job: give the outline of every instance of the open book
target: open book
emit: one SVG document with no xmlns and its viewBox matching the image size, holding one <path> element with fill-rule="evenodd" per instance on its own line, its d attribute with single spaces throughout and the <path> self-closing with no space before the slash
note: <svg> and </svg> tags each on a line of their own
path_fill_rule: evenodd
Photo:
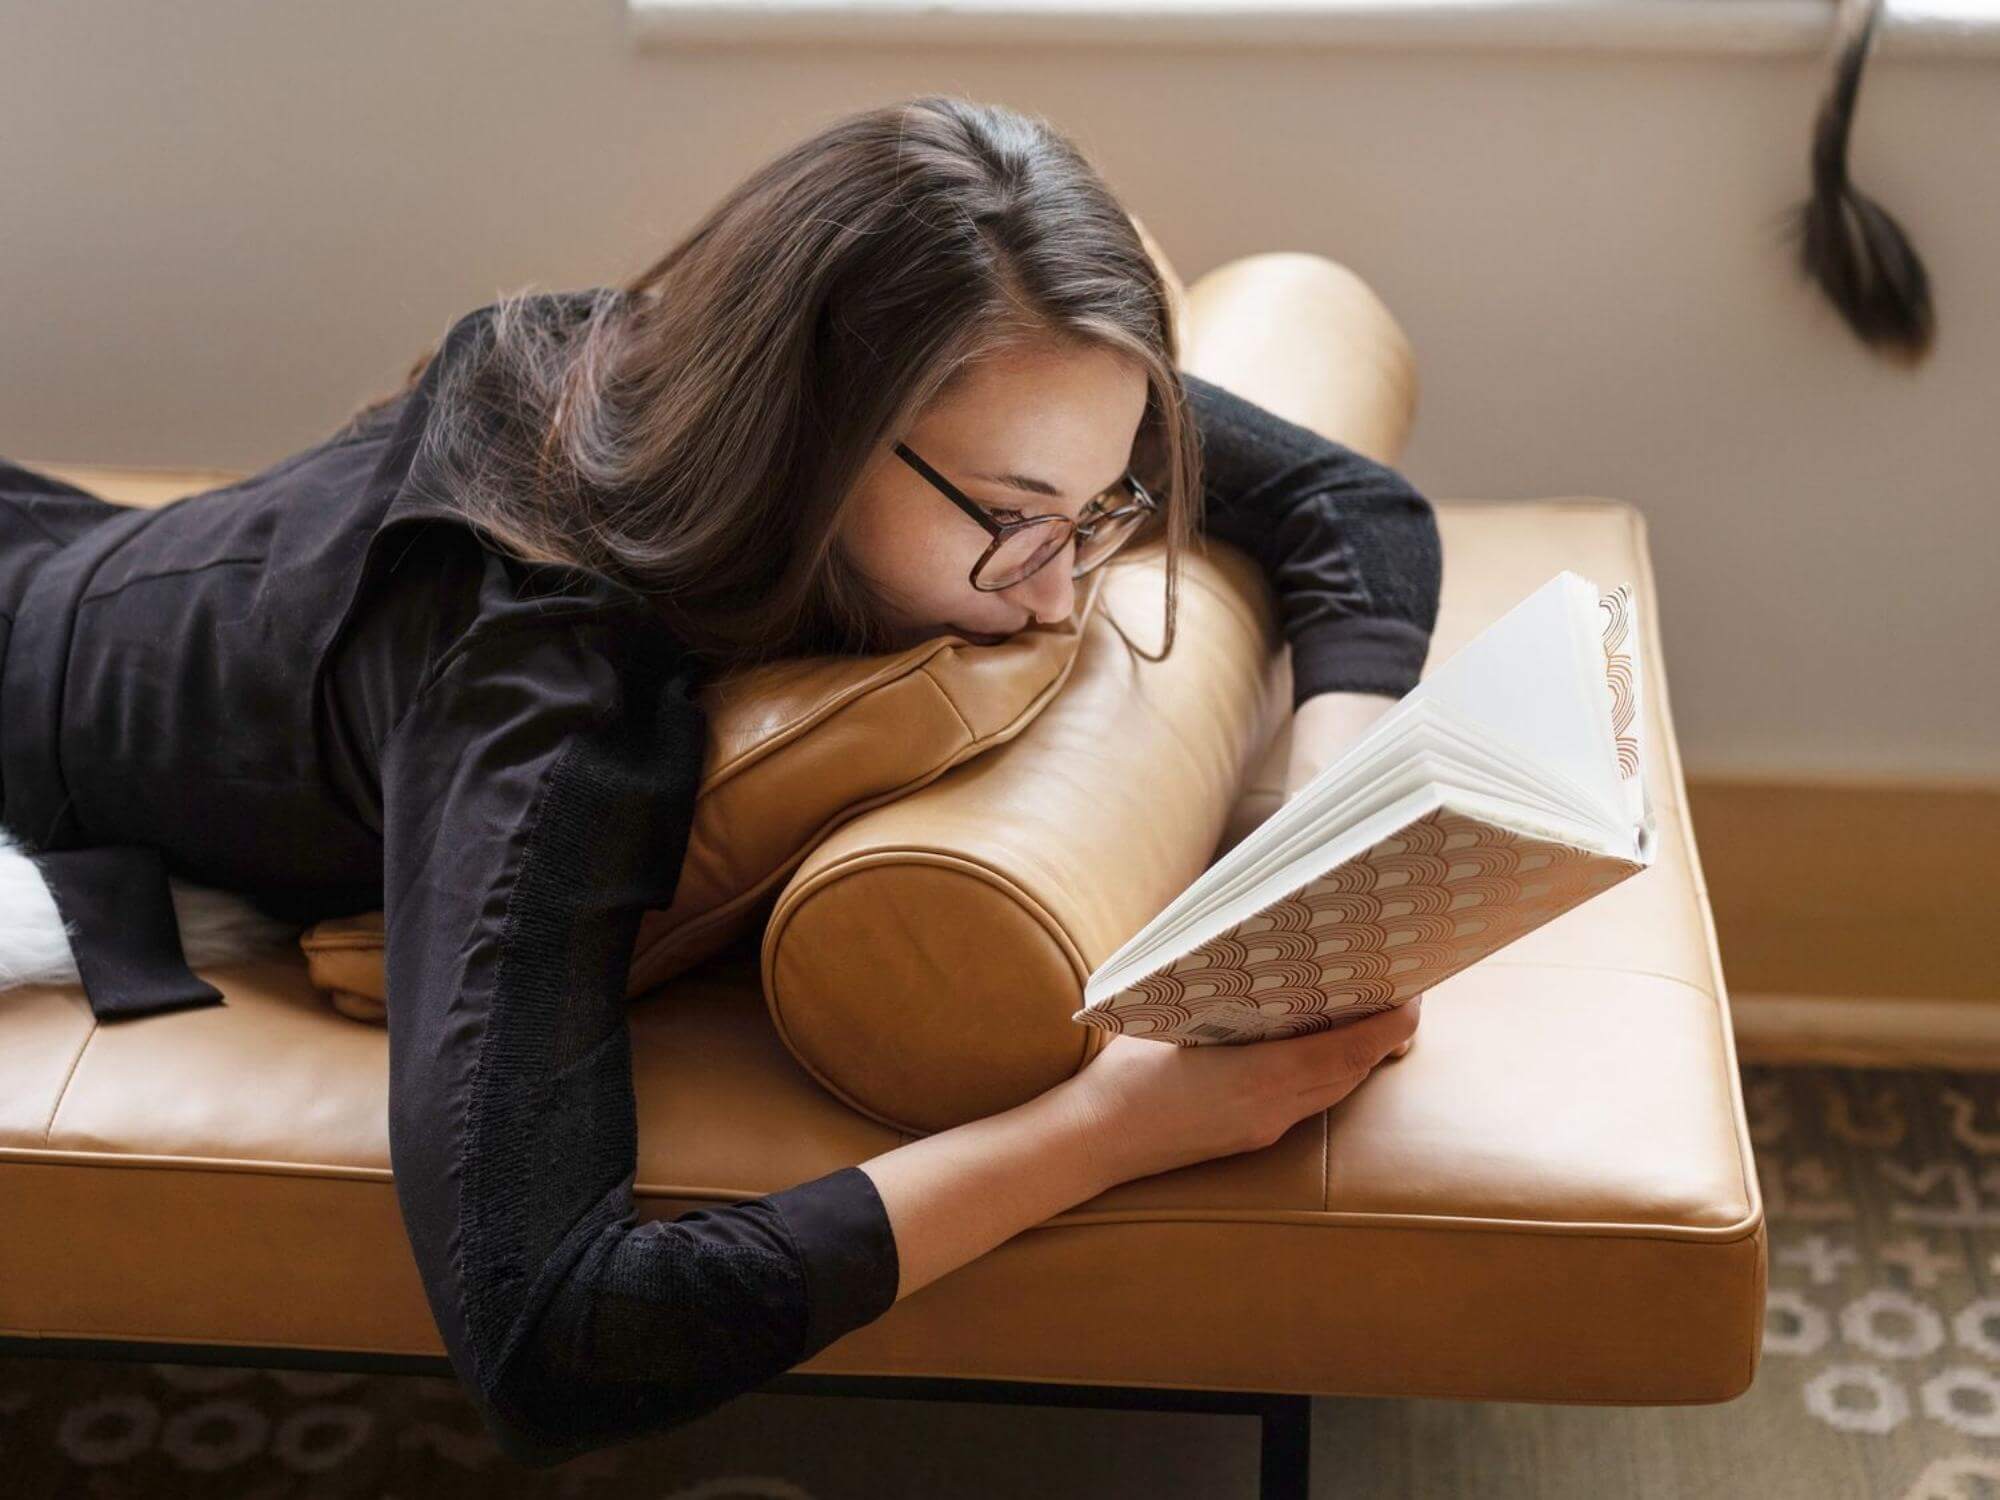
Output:
<svg viewBox="0 0 2000 1500">
<path fill-rule="evenodd" d="M 1189 1045 L 1253 1041 L 1311 1033 L 1398 1005 L 1652 864 L 1657 832 L 1647 787 L 1639 629 L 1629 584 L 1603 594 L 1593 582 L 1565 569 L 1455 652 L 1091 974 L 1074 1020 L 1097 1028 Z"/>
</svg>

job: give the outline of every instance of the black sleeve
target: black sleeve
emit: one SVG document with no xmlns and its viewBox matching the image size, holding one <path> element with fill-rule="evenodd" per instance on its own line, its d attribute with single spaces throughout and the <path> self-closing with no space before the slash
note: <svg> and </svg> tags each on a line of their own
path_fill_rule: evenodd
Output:
<svg viewBox="0 0 2000 1500">
<path fill-rule="evenodd" d="M 1442 581 L 1442 549 L 1433 506 L 1398 472 L 1208 381 L 1182 371 L 1187 397 L 1201 437 L 1204 475 L 1204 533 L 1237 545 L 1261 564 L 1279 600 L 1284 633 L 1292 649 L 1294 707 L 1311 695 L 1331 691 L 1362 691 L 1400 697 L 1419 682 L 1437 617 Z"/>
<path fill-rule="evenodd" d="M 382 746 L 391 1155 L 397 1196 L 426 1294 L 454 1369 L 503 1452 L 536 1467 L 685 1422 L 785 1371 L 894 1304 L 900 1269 L 891 1223 L 869 1175 L 854 1165 L 764 1197 L 638 1224 L 633 1205 L 638 1141 L 625 985 L 641 912 L 670 903 L 687 845 L 707 726 L 678 660 L 664 650 L 616 650 L 616 640 L 574 624 L 471 635 L 448 651 Z"/>
</svg>

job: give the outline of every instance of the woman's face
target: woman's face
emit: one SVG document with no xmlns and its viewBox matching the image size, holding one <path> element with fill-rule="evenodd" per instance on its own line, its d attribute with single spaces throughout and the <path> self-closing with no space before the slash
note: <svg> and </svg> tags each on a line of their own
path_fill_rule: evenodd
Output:
<svg viewBox="0 0 2000 1500">
<path fill-rule="evenodd" d="M 971 367 L 903 439 L 912 450 L 997 520 L 1052 512 L 1075 518 L 1090 501 L 1125 474 L 1145 408 L 1149 385 L 1144 367 L 1104 349 L 1040 346 L 1007 350 Z M 990 644 L 1030 625 L 1061 622 L 1071 615 L 1074 597 L 1074 542 L 1031 575 L 999 591 L 977 590 L 967 576 L 992 539 L 989 534 L 885 443 L 872 459 L 837 522 L 838 543 L 852 563 L 871 579 L 889 611 L 897 650 L 951 631 Z M 1054 493 L 1022 486 L 1037 480 Z"/>
</svg>

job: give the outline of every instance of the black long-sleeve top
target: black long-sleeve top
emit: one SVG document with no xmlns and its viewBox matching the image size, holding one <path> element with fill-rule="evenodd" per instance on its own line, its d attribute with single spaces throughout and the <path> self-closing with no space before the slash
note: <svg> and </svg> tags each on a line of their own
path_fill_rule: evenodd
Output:
<svg viewBox="0 0 2000 1500">
<path fill-rule="evenodd" d="M 854 1165 L 762 1197 L 641 1224 L 633 1200 L 638 1136 L 624 988 L 641 913 L 672 904 L 707 744 L 698 665 L 639 597 L 591 572 L 521 563 L 462 525 L 394 525 L 442 518 L 413 499 L 416 452 L 438 368 L 475 340 L 485 308 L 460 320 L 416 389 L 372 422 L 229 487 L 140 515 L 0 460 L 0 720 L 0 806 L 42 865 L 64 914 L 83 919 L 78 962 L 101 1020 L 222 1000 L 153 954 L 119 951 L 135 910 L 164 905 L 164 870 L 237 890 L 297 921 L 379 907 L 385 911 L 391 1157 L 399 1203 L 425 1291 L 452 1364 L 503 1452 L 541 1465 L 690 1420 L 791 1368 L 894 1304 L 900 1271 L 893 1230 L 869 1174 Z M 1196 378 L 1186 377 L 1207 460 L 1207 531 L 1246 548 L 1275 584 L 1293 654 L 1294 700 L 1340 688 L 1399 695 L 1417 682 L 1436 613 L 1441 561 L 1430 505 L 1397 473 Z M 108 882 L 93 845 L 133 856 Z"/>
</svg>

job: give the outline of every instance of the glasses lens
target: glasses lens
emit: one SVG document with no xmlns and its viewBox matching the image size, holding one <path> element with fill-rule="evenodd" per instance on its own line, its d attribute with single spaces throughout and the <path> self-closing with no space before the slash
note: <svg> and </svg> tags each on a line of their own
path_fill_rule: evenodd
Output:
<svg viewBox="0 0 2000 1500">
<path fill-rule="evenodd" d="M 977 581 L 979 587 L 989 591 L 1010 586 L 1029 576 L 1062 550 L 1068 538 L 1070 528 L 1058 518 L 1022 527 L 1008 534 L 981 568 Z"/>
<path fill-rule="evenodd" d="M 1131 508 L 1125 513 L 1113 515 L 1094 524 L 1090 537 L 1079 539 L 1075 567 L 1079 574 L 1090 571 L 1108 558 L 1136 531 L 1146 512 L 1127 498 L 1124 503 Z"/>
<path fill-rule="evenodd" d="M 1059 518 L 1022 527 L 1008 535 L 979 572 L 976 585 L 988 591 L 1005 588 L 1028 577 L 1054 558 L 1069 540 L 1070 530 Z M 1080 577 L 1106 560 L 1136 531 L 1149 512 L 1122 485 L 1099 496 L 1081 513 L 1092 532 L 1086 539 L 1079 534 L 1073 572 Z"/>
</svg>

